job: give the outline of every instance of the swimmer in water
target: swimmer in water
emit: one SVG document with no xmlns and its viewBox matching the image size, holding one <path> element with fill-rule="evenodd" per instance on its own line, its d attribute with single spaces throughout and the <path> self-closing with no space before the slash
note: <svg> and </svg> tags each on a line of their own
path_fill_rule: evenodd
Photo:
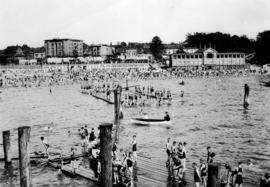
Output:
<svg viewBox="0 0 270 187">
<path fill-rule="evenodd" d="M 181 90 L 180 97 L 183 97 L 184 95 L 184 91 L 182 91 Z"/>
</svg>

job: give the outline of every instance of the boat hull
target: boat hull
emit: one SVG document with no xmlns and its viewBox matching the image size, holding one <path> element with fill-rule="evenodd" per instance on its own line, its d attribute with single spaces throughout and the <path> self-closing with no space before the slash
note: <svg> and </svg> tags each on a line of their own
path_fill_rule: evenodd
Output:
<svg viewBox="0 0 270 187">
<path fill-rule="evenodd" d="M 168 121 L 161 119 L 148 119 L 136 118 L 132 118 L 131 121 L 132 124 L 141 125 L 145 126 L 148 125 L 171 125 L 172 123 L 172 121 Z"/>
</svg>

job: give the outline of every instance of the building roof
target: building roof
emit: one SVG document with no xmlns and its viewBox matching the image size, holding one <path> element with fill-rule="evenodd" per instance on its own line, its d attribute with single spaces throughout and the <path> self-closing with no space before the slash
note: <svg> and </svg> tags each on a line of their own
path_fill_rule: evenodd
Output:
<svg viewBox="0 0 270 187">
<path fill-rule="evenodd" d="M 72 41 L 82 42 L 84 40 L 73 39 L 63 38 L 65 39 L 56 38 L 54 39 L 48 39 L 43 41 L 48 42 L 52 42 L 65 41 L 71 40 Z"/>
</svg>

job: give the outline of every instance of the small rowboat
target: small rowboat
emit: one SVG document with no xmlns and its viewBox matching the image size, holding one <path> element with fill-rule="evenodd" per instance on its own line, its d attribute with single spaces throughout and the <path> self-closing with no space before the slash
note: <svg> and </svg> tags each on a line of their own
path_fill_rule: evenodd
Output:
<svg viewBox="0 0 270 187">
<path fill-rule="evenodd" d="M 136 118 L 132 118 L 131 121 L 132 124 L 141 125 L 171 125 L 172 121 L 171 123 L 171 120 L 169 121 L 162 119 L 152 119 Z"/>
</svg>

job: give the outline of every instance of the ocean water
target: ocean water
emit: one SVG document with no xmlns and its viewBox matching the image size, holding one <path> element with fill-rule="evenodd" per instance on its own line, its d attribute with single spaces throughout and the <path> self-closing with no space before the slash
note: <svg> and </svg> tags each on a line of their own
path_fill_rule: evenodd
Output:
<svg viewBox="0 0 270 187">
<path fill-rule="evenodd" d="M 171 90 L 173 99 L 171 104 L 164 103 L 160 106 L 154 101 L 148 106 L 143 108 L 150 118 L 163 118 L 164 112 L 168 111 L 173 121 L 172 126 L 137 126 L 130 123 L 131 117 L 140 117 L 141 108 L 123 108 L 125 118 L 120 122 L 120 147 L 131 149 L 132 135 L 137 134 L 138 153 L 164 163 L 166 159 L 165 146 L 168 137 L 176 141 L 187 142 L 187 160 L 198 161 L 201 157 L 206 158 L 206 147 L 211 146 L 216 155 L 215 161 L 223 163 L 227 162 L 233 166 L 239 161 L 246 161 L 251 158 L 253 166 L 244 172 L 245 177 L 252 181 L 258 182 L 260 176 L 270 169 L 270 88 L 260 86 L 259 81 L 262 77 L 251 76 L 247 77 L 199 78 L 185 79 L 185 86 L 178 85 L 179 80 L 152 80 L 129 83 L 130 84 L 152 85 L 157 88 Z M 102 122 L 113 122 L 114 114 L 114 107 L 87 95 L 79 93 L 80 85 L 52 87 L 52 93 L 49 92 L 49 88 L 16 88 L 2 89 L 0 96 L 0 131 L 7 130 L 12 130 L 12 147 L 14 155 L 18 155 L 17 138 L 17 127 L 22 126 L 31 126 L 31 138 L 30 146 L 31 152 L 44 150 L 39 139 L 44 136 L 56 152 L 68 153 L 71 147 L 75 147 L 80 153 L 80 138 L 77 134 L 78 128 L 85 125 L 96 130 Z M 57 174 L 57 171 L 42 164 L 32 168 L 33 186 L 85 186 L 91 182 L 80 178 L 71 178 Z M 0 186 L 15 186 L 19 184 L 18 171 L 15 169 L 11 178 L 4 169 L 3 163 L 0 163 Z M 247 110 L 243 108 L 243 95 L 245 82 L 250 85 L 250 104 Z M 43 129 L 49 125 L 53 128 L 52 132 L 48 132 Z M 3 157 L 2 144 L 0 148 L 0 157 Z M 184 93 L 184 98 L 179 96 L 182 89 Z M 18 168 L 18 163 L 15 162 L 14 167 Z M 0 138 L 0 145 L 2 142 L 2 132 Z M 71 136 L 66 132 L 71 130 Z"/>
</svg>

